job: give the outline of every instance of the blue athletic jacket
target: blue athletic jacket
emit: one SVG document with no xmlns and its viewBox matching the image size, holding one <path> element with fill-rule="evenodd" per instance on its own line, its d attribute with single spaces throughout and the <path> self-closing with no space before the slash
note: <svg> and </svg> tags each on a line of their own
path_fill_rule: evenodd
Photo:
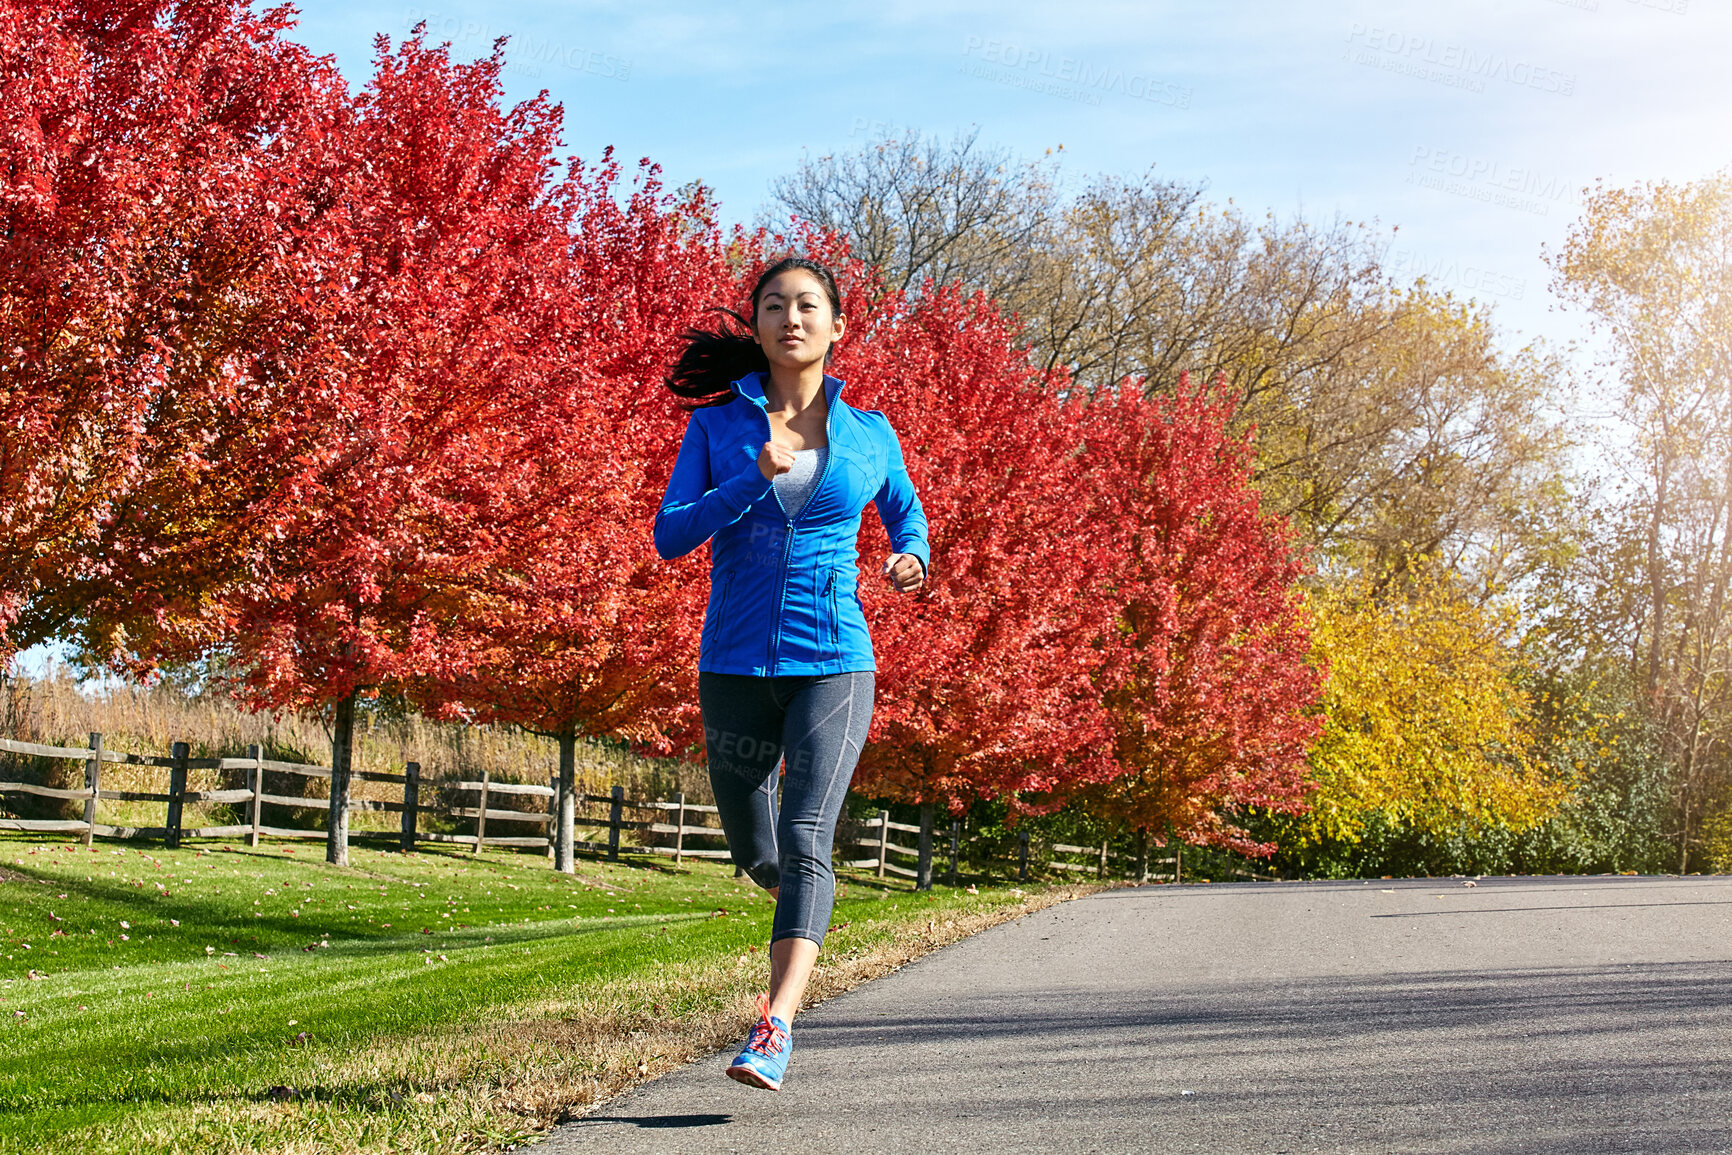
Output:
<svg viewBox="0 0 1732 1155">
<path fill-rule="evenodd" d="M 699 670 L 765 676 L 877 670 L 869 630 L 858 594 L 858 534 L 865 505 L 875 503 L 894 550 L 918 556 L 924 569 L 931 563 L 926 519 L 907 472 L 898 439 L 883 412 L 855 409 L 839 398 L 845 382 L 826 375 L 828 453 L 822 474 L 798 517 L 789 519 L 757 463 L 763 444 L 773 438 L 763 391 L 766 375 L 759 371 L 734 382 L 728 403 L 693 410 L 653 529 L 656 548 L 662 558 L 676 558 L 711 540 L 711 587 L 700 648 Z"/>
</svg>

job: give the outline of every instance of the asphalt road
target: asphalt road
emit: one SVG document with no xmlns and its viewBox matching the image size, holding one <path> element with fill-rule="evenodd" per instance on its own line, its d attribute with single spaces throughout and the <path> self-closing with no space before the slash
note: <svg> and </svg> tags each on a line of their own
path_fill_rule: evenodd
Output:
<svg viewBox="0 0 1732 1155">
<path fill-rule="evenodd" d="M 790 1071 L 780 1094 L 746 1088 L 722 1076 L 732 1051 L 694 1064 L 611 1102 L 532 1149 L 539 1155 L 585 1152 L 935 1152 L 964 1151 L 1660 1153 L 1732 1151 L 1732 877 L 1503 879 L 1212 885 L 1125 889 L 1058 906 L 976 936 L 799 1016 Z"/>
</svg>

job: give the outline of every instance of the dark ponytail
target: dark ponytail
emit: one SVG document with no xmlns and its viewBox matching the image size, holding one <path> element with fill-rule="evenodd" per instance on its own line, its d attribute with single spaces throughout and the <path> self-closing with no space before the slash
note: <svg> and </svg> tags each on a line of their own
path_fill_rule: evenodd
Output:
<svg viewBox="0 0 1732 1155">
<path fill-rule="evenodd" d="M 732 309 L 718 307 L 711 311 L 724 315 L 715 329 L 688 328 L 683 336 L 688 342 L 664 384 L 677 396 L 697 403 L 694 407 L 725 403 L 731 396 L 730 387 L 733 382 L 754 371 L 768 371 L 769 364 L 762 348 L 751 334 L 751 324 Z M 729 318 L 746 327 L 744 333 L 727 323 Z"/>
<path fill-rule="evenodd" d="M 751 296 L 752 318 L 744 317 L 730 308 L 718 307 L 711 310 L 723 316 L 716 329 L 690 328 L 683 334 L 688 343 L 664 383 L 676 396 L 695 402 L 693 408 L 726 403 L 731 397 L 731 383 L 755 371 L 768 371 L 769 363 L 754 335 L 754 323 L 760 297 L 766 285 L 781 273 L 796 269 L 811 273 L 824 289 L 835 316 L 842 316 L 841 299 L 833 273 L 825 266 L 805 258 L 788 257 L 766 268 L 756 281 Z M 743 331 L 728 324 L 729 318 L 743 326 Z"/>
</svg>

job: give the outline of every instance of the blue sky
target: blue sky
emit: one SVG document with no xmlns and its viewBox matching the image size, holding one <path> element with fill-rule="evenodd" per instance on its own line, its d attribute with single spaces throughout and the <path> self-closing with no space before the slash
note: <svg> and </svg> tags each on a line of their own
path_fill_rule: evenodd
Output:
<svg viewBox="0 0 1732 1155">
<path fill-rule="evenodd" d="M 1578 334 L 1577 321 L 1551 312 L 1540 245 L 1559 242 L 1576 213 L 1579 189 L 1594 180 L 1691 179 L 1732 163 L 1732 98 L 1724 52 L 1732 46 L 1732 6 L 1722 0 L 1459 0 L 1449 5 L 1302 1 L 1200 5 L 1118 2 L 729 4 L 419 0 L 411 4 L 305 0 L 298 39 L 335 57 L 353 83 L 365 81 L 378 32 L 399 38 L 419 18 L 466 59 L 487 53 L 495 36 L 510 36 L 505 79 L 511 100 L 545 89 L 565 106 L 568 149 L 589 158 L 611 143 L 629 161 L 645 155 L 662 164 L 670 186 L 697 178 L 717 188 L 729 217 L 749 220 L 764 202 L 769 181 L 810 153 L 847 150 L 904 125 L 946 134 L 978 125 L 983 140 L 1033 156 L 1062 144 L 1069 174 L 1155 172 L 1208 183 L 1209 195 L 1252 211 L 1367 220 L 1398 227 L 1390 257 L 1397 272 L 1427 273 L 1434 284 L 1493 303 L 1512 337 L 1543 336 L 1560 342 Z"/>
</svg>

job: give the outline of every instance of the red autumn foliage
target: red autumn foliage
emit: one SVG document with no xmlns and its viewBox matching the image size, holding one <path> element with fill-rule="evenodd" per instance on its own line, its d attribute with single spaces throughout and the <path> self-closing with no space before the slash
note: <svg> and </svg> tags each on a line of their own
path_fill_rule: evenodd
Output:
<svg viewBox="0 0 1732 1155">
<path fill-rule="evenodd" d="M 1235 810 L 1252 805 L 1288 812 L 1303 810 L 1305 754 L 1322 720 L 1316 709 L 1323 673 L 1308 663 L 1309 627 L 1298 586 L 1302 563 L 1285 523 L 1261 511 L 1250 477 L 1250 443 L 1227 432 L 1233 407 L 1223 388 L 1193 388 L 1184 374 L 1175 393 L 1146 397 L 1138 382 L 1096 397 L 1083 415 L 1091 464 L 1086 473 L 1087 516 L 1112 567 L 1104 584 L 1117 618 L 1095 674 L 1096 693 L 1113 722 L 1120 774 L 1106 783 L 1064 786 L 1062 793 L 1122 827 L 1262 855 L 1274 847 L 1250 841 L 1230 820 Z"/>
<path fill-rule="evenodd" d="M 276 195 L 252 225 L 285 254 L 261 342 L 235 368 L 234 403 L 199 410 L 197 466 L 183 495 L 167 494 L 151 509 L 132 509 L 116 528 L 109 562 L 141 595 L 135 606 L 117 606 L 135 669 L 157 660 L 216 654 L 229 686 L 243 702 L 268 708 L 337 706 L 333 766 L 346 774 L 356 697 L 459 671 L 471 661 L 474 640 L 458 610 L 490 571 L 512 563 L 508 551 L 523 529 L 547 513 L 536 479 L 571 429 L 599 425 L 574 345 L 567 254 L 572 204 L 553 176 L 559 110 L 539 99 L 504 112 L 499 106 L 498 57 L 462 66 L 413 37 L 393 54 L 381 38 L 375 75 L 366 90 L 337 104 L 295 155 L 269 174 Z M 329 854 L 341 862 L 345 840 L 334 829 Z"/>
<path fill-rule="evenodd" d="M 646 161 L 629 196 L 619 197 L 620 166 L 609 153 L 593 171 L 579 166 L 566 190 L 575 213 L 567 267 L 570 353 L 589 368 L 582 380 L 587 419 L 550 430 L 540 467 L 511 501 L 541 511 L 516 523 L 504 563 L 481 575 L 460 614 L 475 639 L 472 663 L 451 676 L 417 686 L 417 698 L 432 710 L 510 724 L 566 739 L 581 735 L 627 741 L 645 753 L 668 754 L 694 740 L 697 722 L 695 656 L 705 599 L 706 574 L 699 554 L 670 564 L 656 555 L 648 531 L 683 431 L 683 413 L 661 384 L 689 326 L 707 321 L 705 309 L 735 299 L 738 287 L 704 191 L 668 195 Z"/>
<path fill-rule="evenodd" d="M 157 656 L 215 648 L 228 659 L 236 692 L 251 704 L 270 707 L 319 706 L 463 664 L 462 640 L 438 628 L 478 574 L 497 562 L 518 527 L 544 511 L 522 500 L 560 429 L 594 422 L 563 327 L 570 319 L 562 266 L 569 211 L 549 174 L 558 110 L 536 101 L 504 114 L 498 107 L 497 59 L 453 66 L 444 52 L 411 39 L 392 54 L 382 45 L 369 88 L 327 125 L 321 170 L 303 173 L 279 236 L 303 255 L 304 281 L 279 295 L 280 325 L 300 330 L 291 372 L 274 372 L 234 411 L 210 415 L 201 494 L 245 498 L 163 565 L 180 568 L 191 548 L 235 552 L 237 563 L 204 576 L 191 603 L 166 590 L 162 627 L 144 640 Z"/>
<path fill-rule="evenodd" d="M 272 229 L 260 229 L 272 187 L 262 168 L 301 136 L 299 128 L 331 91 L 329 74 L 300 47 L 277 36 L 288 20 L 281 9 L 257 16 L 243 4 L 68 0 L 47 4 L 0 0 L 0 207 L 6 226 L 0 230 L 0 657 L 14 643 L 25 645 L 78 630 L 113 633 L 88 607 L 121 583 L 107 538 L 121 511 L 157 482 L 188 492 L 184 460 L 204 446 L 179 428 L 186 414 L 231 403 L 236 346 L 250 340 L 263 305 L 271 304 Z"/>
<path fill-rule="evenodd" d="M 885 410 L 896 429 L 931 528 L 932 570 L 928 585 L 913 599 L 868 582 L 862 585 L 879 667 L 874 723 L 855 780 L 869 794 L 960 809 L 973 799 L 1051 792 L 1063 783 L 1100 782 L 1115 772 L 1106 717 L 1089 683 L 1106 606 L 1090 593 L 1107 561 L 1076 497 L 1079 408 L 1059 404 L 1051 387 L 1016 345 L 1011 324 L 986 299 L 945 290 L 912 303 L 894 293 L 871 303 L 836 363 L 849 383 L 851 404 Z M 867 518 L 863 557 L 880 559 L 890 547 L 881 525 Z"/>
</svg>

